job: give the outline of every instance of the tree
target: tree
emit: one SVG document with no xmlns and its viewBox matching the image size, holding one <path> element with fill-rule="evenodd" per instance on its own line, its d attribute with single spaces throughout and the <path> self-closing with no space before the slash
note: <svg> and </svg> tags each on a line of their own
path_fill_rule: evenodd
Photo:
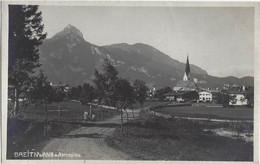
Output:
<svg viewBox="0 0 260 164">
<path fill-rule="evenodd" d="M 125 110 L 125 111 L 127 115 L 127 120 L 128 118 L 128 114 L 126 110 L 127 106 L 128 107 L 132 108 L 132 105 L 135 101 L 135 97 L 134 90 L 130 83 L 130 82 L 125 79 L 117 79 L 113 85 L 112 85 L 111 89 L 113 92 L 115 97 L 113 98 L 116 100 L 117 108 L 119 108 L 121 116 L 121 133 L 123 130 L 123 111 L 121 110 Z"/>
<path fill-rule="evenodd" d="M 78 88 L 76 87 L 72 87 L 72 91 L 71 89 L 72 93 L 72 99 L 74 100 L 78 100 L 79 95 Z"/>
<path fill-rule="evenodd" d="M 83 83 L 82 92 L 80 96 L 80 102 L 84 105 L 85 105 L 92 101 L 96 96 L 95 90 L 94 87 L 87 83 L 85 83 L 84 85 Z"/>
<path fill-rule="evenodd" d="M 30 5 L 29 6 L 19 5 L 9 5 L 9 38 L 8 42 L 9 42 L 8 52 L 9 56 L 8 65 L 8 79 L 9 85 L 13 86 L 15 91 L 14 102 L 15 100 L 14 107 L 14 114 L 19 110 L 19 102 L 18 100 L 21 93 L 26 92 L 29 86 L 29 82 L 33 73 L 34 73 L 34 69 L 40 66 L 39 61 L 39 51 L 38 47 L 46 37 L 46 33 L 43 32 L 44 25 L 40 22 L 42 21 L 41 12 L 38 12 L 38 6 L 34 6 Z"/>
<path fill-rule="evenodd" d="M 143 107 L 143 103 L 147 96 L 147 91 L 149 90 L 146 86 L 144 81 L 140 80 L 135 80 L 133 85 L 134 85 L 135 96 L 136 100 L 140 103 L 141 108 Z"/>
<path fill-rule="evenodd" d="M 231 95 L 225 92 L 222 92 L 221 95 L 221 103 L 223 106 L 224 107 L 229 107 L 231 102 L 231 104 L 235 103 L 236 99 L 236 96 L 235 95 Z"/>
<path fill-rule="evenodd" d="M 157 90 L 155 94 L 155 97 L 162 100 L 163 98 L 164 100 L 164 94 L 171 92 L 173 90 L 169 87 L 164 87 L 164 88 Z"/>
<path fill-rule="evenodd" d="M 112 84 L 114 82 L 118 79 L 118 71 L 116 69 L 107 58 L 104 61 L 103 69 L 104 73 L 104 77 L 106 80 L 107 87 L 109 88 Z"/>
<path fill-rule="evenodd" d="M 93 80 L 95 84 L 98 96 L 98 100 L 100 104 L 102 100 L 108 105 L 114 106 L 117 104 L 115 104 L 116 102 L 114 93 L 111 89 L 111 88 L 117 79 L 118 81 L 118 72 L 108 59 L 106 59 L 104 60 L 103 69 L 103 73 L 99 73 L 96 69 L 95 72 L 95 79 Z"/>
<path fill-rule="evenodd" d="M 78 91 L 77 97 L 79 98 L 82 93 L 83 89 L 84 88 L 80 85 L 78 85 L 77 88 L 77 93 Z"/>
<path fill-rule="evenodd" d="M 115 95 L 115 100 L 118 102 L 126 102 L 127 105 L 130 106 L 135 102 L 135 97 L 134 88 L 133 88 L 128 80 L 120 78 L 121 79 L 116 80 L 112 87 L 111 88 L 111 89 Z"/>
<path fill-rule="evenodd" d="M 81 85 L 76 86 L 78 87 L 73 87 L 69 90 L 68 95 L 68 99 L 73 100 L 78 100 L 82 97 L 80 97 L 83 91 L 83 89 Z"/>
<path fill-rule="evenodd" d="M 97 94 L 98 102 L 100 105 L 103 98 L 104 100 L 105 94 L 105 79 L 103 75 L 104 74 L 99 73 L 95 68 L 95 74 L 94 72 L 95 78 L 93 81 L 95 85 L 96 88 L 95 89 Z"/>
<path fill-rule="evenodd" d="M 254 92 L 250 92 L 246 94 L 245 97 L 248 101 L 248 106 L 250 107 L 254 107 Z"/>
<path fill-rule="evenodd" d="M 115 94 L 111 88 L 118 79 L 118 72 L 114 66 L 111 63 L 108 59 L 105 59 L 104 61 L 103 70 L 104 74 L 103 74 L 105 81 L 105 98 L 106 104 L 113 106 L 117 105 L 116 104 Z"/>
<path fill-rule="evenodd" d="M 57 96 L 55 91 L 47 80 L 47 77 L 42 73 L 44 72 L 40 71 L 39 75 L 34 77 L 31 82 L 31 85 L 28 94 L 30 99 L 29 100 L 33 102 L 31 103 L 38 104 L 45 104 L 45 127 L 44 134 L 46 137 L 47 133 L 48 115 L 48 110 L 47 105 L 55 101 Z"/>
<path fill-rule="evenodd" d="M 216 93 L 216 103 L 218 104 L 222 104 L 222 94 L 220 93 Z"/>
<path fill-rule="evenodd" d="M 31 81 L 31 84 L 28 91 L 28 97 L 30 98 L 29 100 L 33 102 L 31 103 L 37 104 L 41 104 L 50 103 L 54 101 L 56 94 L 55 96 L 55 91 L 52 87 L 48 81 L 46 76 L 44 75 L 43 71 L 40 71 L 39 75 L 33 77 Z"/>
<path fill-rule="evenodd" d="M 57 102 L 63 101 L 66 96 L 66 94 L 64 90 L 65 90 L 65 87 L 63 86 L 58 86 L 58 87 L 54 89 L 55 93 L 55 96 L 54 101 Z"/>
</svg>

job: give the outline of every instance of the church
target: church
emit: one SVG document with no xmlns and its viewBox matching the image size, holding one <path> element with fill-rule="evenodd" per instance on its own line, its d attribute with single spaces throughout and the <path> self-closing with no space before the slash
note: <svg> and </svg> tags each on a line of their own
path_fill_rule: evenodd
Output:
<svg viewBox="0 0 260 164">
<path fill-rule="evenodd" d="M 193 80 L 190 70 L 189 59 L 187 55 L 187 58 L 185 70 L 183 78 L 183 80 L 177 82 L 177 83 L 174 87 L 172 92 L 165 94 L 165 98 L 168 100 L 173 100 L 179 102 L 196 101 L 199 99 L 199 95 L 198 92 L 199 88 L 198 87 Z"/>
<path fill-rule="evenodd" d="M 186 66 L 183 78 L 183 80 L 176 82 L 178 83 L 174 86 L 173 90 L 176 91 L 197 91 L 198 89 L 198 87 L 193 80 L 190 70 L 189 59 L 187 55 L 187 57 Z"/>
</svg>

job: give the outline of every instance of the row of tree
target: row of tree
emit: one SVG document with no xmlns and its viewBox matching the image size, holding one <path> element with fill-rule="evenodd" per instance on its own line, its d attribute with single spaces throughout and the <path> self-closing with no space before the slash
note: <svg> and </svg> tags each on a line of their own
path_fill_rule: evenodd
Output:
<svg viewBox="0 0 260 164">
<path fill-rule="evenodd" d="M 47 34 L 43 32 L 44 25 L 42 23 L 42 19 L 41 12 L 38 11 L 38 6 L 34 6 L 30 5 L 29 6 L 21 5 L 9 5 L 9 36 L 8 53 L 9 57 L 8 64 L 8 84 L 14 88 L 14 115 L 19 109 L 19 99 L 20 95 L 24 94 L 25 95 L 32 86 L 32 81 L 35 81 L 40 76 L 35 76 L 35 69 L 40 66 L 39 59 L 39 46 L 43 41 L 46 37 Z"/>
<path fill-rule="evenodd" d="M 119 104 L 123 103 L 127 106 L 131 107 L 131 105 L 137 101 L 140 103 L 141 107 L 143 106 L 143 103 L 147 96 L 148 89 L 144 81 L 140 80 L 135 80 L 133 83 L 126 79 L 122 78 L 118 76 L 118 72 L 108 59 L 105 59 L 104 61 L 102 73 L 97 70 L 96 69 L 94 73 L 95 77 L 93 81 L 93 86 L 85 82 L 82 86 L 80 85 L 71 88 L 67 95 L 67 99 L 71 99 L 80 100 L 82 104 L 86 104 L 93 101 L 93 100 L 97 100 L 99 104 L 104 104 L 115 107 Z"/>
<path fill-rule="evenodd" d="M 30 101 L 30 103 L 50 103 L 54 101 L 61 101 L 64 95 L 61 89 L 55 89 L 51 87 L 46 77 L 41 70 L 37 75 L 35 70 L 40 67 L 39 58 L 39 47 L 48 34 L 43 32 L 44 26 L 42 23 L 42 13 L 38 10 L 38 6 L 34 5 L 9 5 L 9 36 L 8 53 L 9 57 L 8 64 L 8 84 L 14 88 L 14 114 L 19 110 L 19 99 L 21 95 L 26 98 L 27 102 Z"/>
<path fill-rule="evenodd" d="M 8 66 L 8 84 L 14 87 L 14 115 L 19 109 L 19 98 L 21 94 L 26 95 L 27 100 L 33 103 L 44 103 L 46 106 L 46 114 L 47 112 L 47 104 L 57 101 L 62 101 L 65 95 L 63 88 L 53 88 L 48 81 L 46 77 L 41 70 L 37 75 L 35 70 L 40 67 L 39 58 L 39 45 L 41 45 L 47 34 L 43 32 L 44 25 L 42 23 L 42 13 L 38 11 L 38 6 L 32 5 L 24 6 L 26 5 L 9 5 L 9 30 L 8 51 L 9 55 Z M 102 72 L 95 70 L 94 75 L 95 75 L 94 86 L 87 84 L 83 84 L 82 86 L 74 87 L 71 89 L 67 96 L 71 99 L 78 99 L 84 104 L 91 102 L 95 99 L 97 99 L 99 104 L 104 104 L 117 107 L 121 109 L 126 108 L 127 106 L 131 107 L 134 102 L 138 101 L 141 106 L 146 98 L 148 89 L 146 86 L 144 81 L 136 80 L 132 83 L 128 80 L 118 76 L 118 72 L 108 59 L 105 59 Z M 171 91 L 171 88 L 167 87 L 156 92 L 155 97 L 160 99 L 163 98 L 164 94 Z M 252 103 L 254 98 L 249 98 Z"/>
<path fill-rule="evenodd" d="M 37 104 L 46 104 L 46 122 L 47 120 L 47 104 L 57 101 L 61 101 L 65 98 L 64 88 L 61 87 L 55 88 L 51 86 L 47 78 L 41 70 L 36 74 L 36 69 L 40 67 L 39 56 L 39 46 L 41 45 L 47 34 L 43 32 L 44 25 L 42 23 L 42 13 L 38 10 L 38 6 L 32 5 L 9 5 L 9 45 L 8 50 L 9 52 L 8 74 L 8 85 L 14 87 L 14 114 L 16 114 L 19 109 L 19 99 L 21 95 L 26 98 L 26 102 Z M 146 95 L 148 89 L 143 81 L 137 80 L 132 83 L 118 76 L 118 72 L 108 59 L 105 59 L 102 72 L 95 71 L 94 87 L 88 84 L 72 88 L 67 95 L 70 99 L 79 99 L 83 104 L 87 104 L 95 99 L 97 99 L 100 104 L 105 104 L 121 108 L 131 107 L 134 102 L 138 101 L 142 106 L 147 94 Z"/>
</svg>

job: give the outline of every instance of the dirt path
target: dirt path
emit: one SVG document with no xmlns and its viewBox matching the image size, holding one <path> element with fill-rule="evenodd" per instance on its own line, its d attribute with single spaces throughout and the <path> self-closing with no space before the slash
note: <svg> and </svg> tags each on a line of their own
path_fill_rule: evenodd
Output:
<svg viewBox="0 0 260 164">
<path fill-rule="evenodd" d="M 116 116 L 112 118 L 105 121 L 97 122 L 96 123 L 97 126 L 89 127 L 82 127 L 67 134 L 58 138 L 54 138 L 43 148 L 42 152 L 52 152 L 55 154 L 61 153 L 64 154 L 80 154 L 80 157 L 70 158 L 72 157 L 65 157 L 45 158 L 48 159 L 74 159 L 97 160 L 120 160 L 131 159 L 128 155 L 123 153 L 108 146 L 105 141 L 105 137 L 112 135 L 115 129 L 115 126 L 103 126 L 107 123 L 108 124 L 114 123 L 112 124 L 120 124 L 120 116 Z M 138 112 L 136 110 L 135 115 L 137 116 Z M 128 113 L 131 114 L 133 113 Z"/>
</svg>

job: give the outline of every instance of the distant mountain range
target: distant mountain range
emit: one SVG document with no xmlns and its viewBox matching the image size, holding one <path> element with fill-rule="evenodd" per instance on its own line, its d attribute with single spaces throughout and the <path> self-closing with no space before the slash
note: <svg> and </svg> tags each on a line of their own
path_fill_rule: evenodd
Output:
<svg viewBox="0 0 260 164">
<path fill-rule="evenodd" d="M 185 63 L 180 62 L 172 58 L 153 47 L 142 43 L 138 43 L 131 45 L 124 43 L 102 46 L 98 46 L 85 41 L 81 32 L 75 27 L 71 25 L 68 25 L 60 32 L 56 34 L 51 38 L 44 41 L 40 48 L 40 59 L 41 67 L 47 75 L 50 81 L 57 84 L 59 82 L 68 84 L 71 86 L 81 85 L 85 82 L 91 83 L 94 76 L 94 69 L 102 70 L 102 65 L 105 58 L 109 59 L 119 72 L 119 76 L 126 78 L 130 80 L 141 79 L 145 81 L 150 87 L 154 86 L 161 87 L 168 86 L 173 87 L 183 76 L 185 68 Z M 244 78 L 229 77 L 221 78 L 208 75 L 206 71 L 197 66 L 190 64 L 191 72 L 193 77 L 197 78 L 198 84 L 207 87 L 221 87 L 224 83 L 243 85 L 248 85 L 253 86 L 253 77 L 242 77 Z"/>
</svg>

